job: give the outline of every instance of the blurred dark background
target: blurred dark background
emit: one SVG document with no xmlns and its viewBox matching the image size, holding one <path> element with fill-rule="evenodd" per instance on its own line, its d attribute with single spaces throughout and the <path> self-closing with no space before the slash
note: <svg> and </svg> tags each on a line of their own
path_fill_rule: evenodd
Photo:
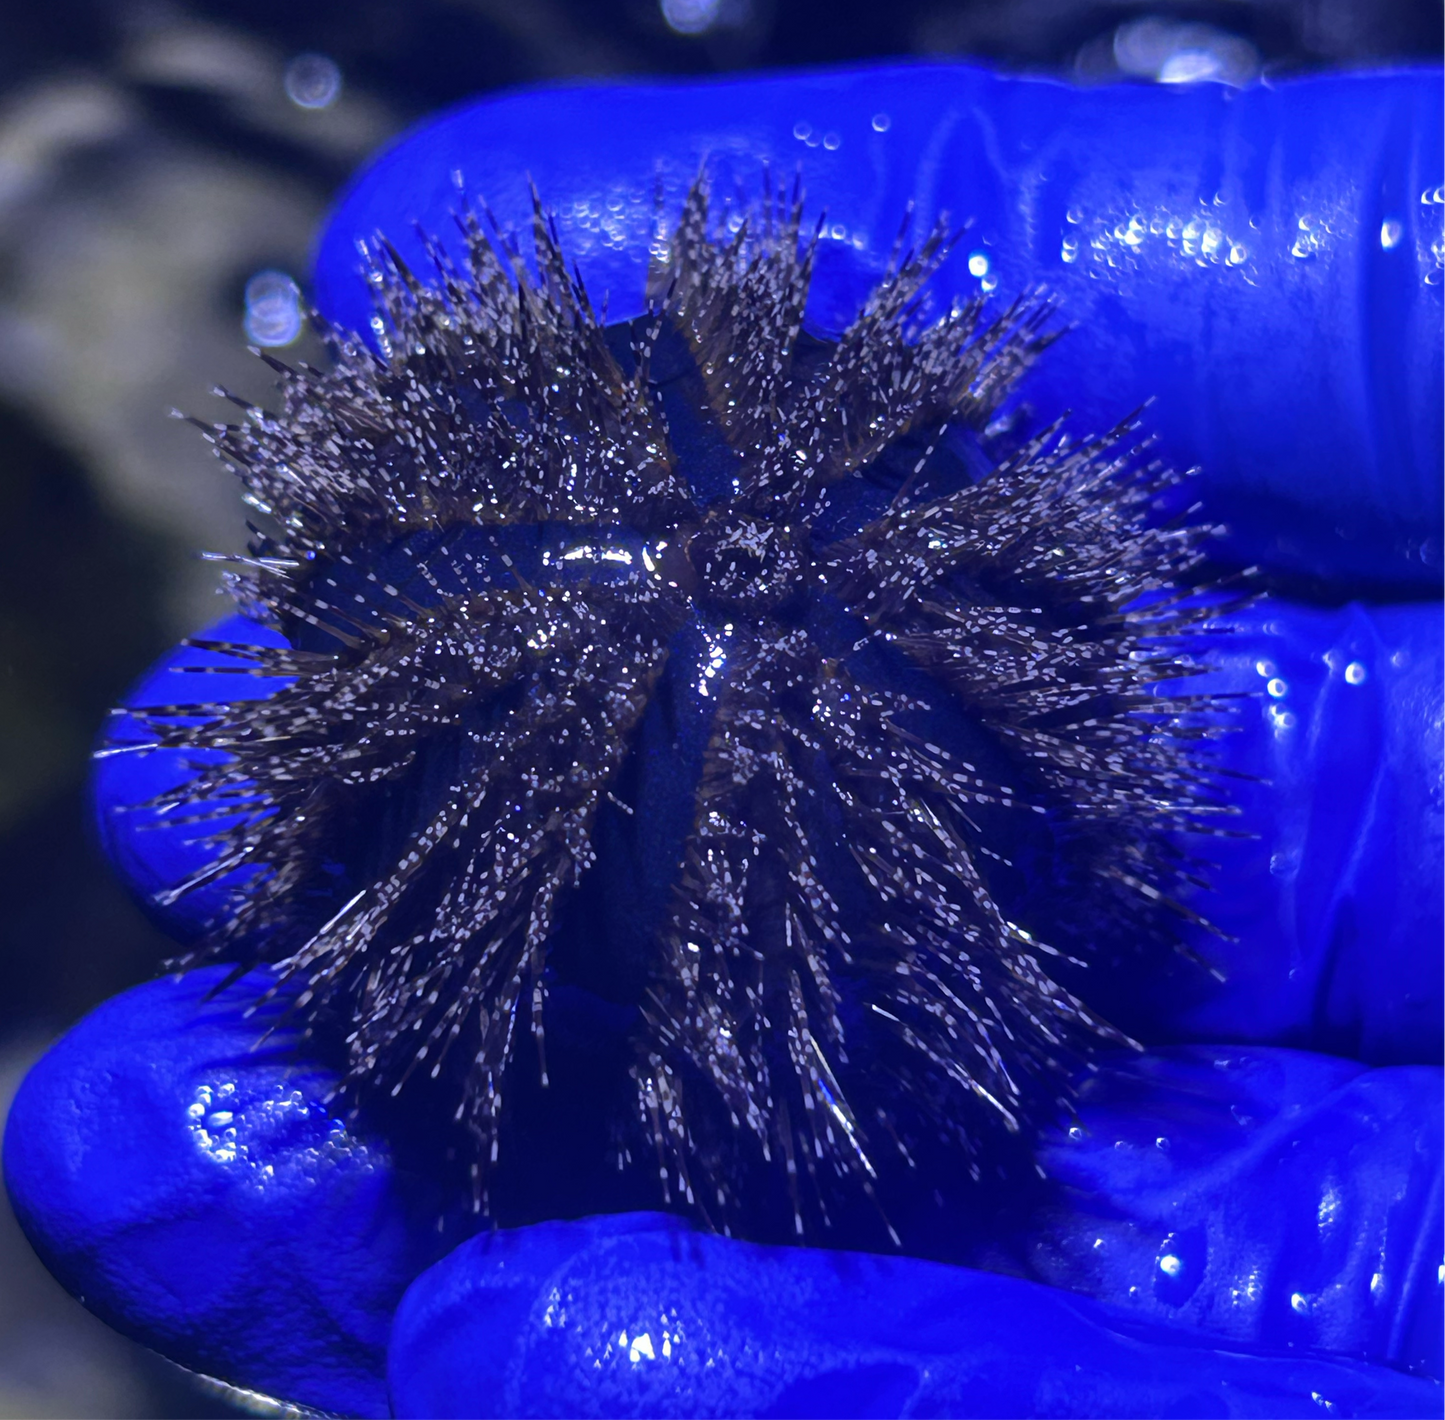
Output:
<svg viewBox="0 0 1445 1420">
<path fill-rule="evenodd" d="M 0 54 L 0 912 L 0 1108 L 43 1044 L 98 1001 L 153 974 L 168 947 L 110 877 L 87 833 L 84 794 L 87 750 L 108 707 L 168 643 L 221 614 L 213 573 L 195 549 L 236 550 L 245 530 L 238 498 L 196 432 L 165 417 L 172 406 L 211 418 L 214 382 L 263 399 L 269 383 L 245 346 L 297 344 L 310 243 L 335 190 L 370 151 L 428 112 L 491 89 L 560 77 L 712 74 L 731 70 L 829 65 L 893 56 L 953 56 L 1086 82 L 1252 82 L 1258 75 L 1441 59 L 1441 0 L 1119 0 L 322 0 L 6 0 Z M 50 1283 L 7 1213 L 0 1213 L 0 1417 L 232 1415 L 243 1398 L 217 1395 L 108 1331 Z"/>
</svg>

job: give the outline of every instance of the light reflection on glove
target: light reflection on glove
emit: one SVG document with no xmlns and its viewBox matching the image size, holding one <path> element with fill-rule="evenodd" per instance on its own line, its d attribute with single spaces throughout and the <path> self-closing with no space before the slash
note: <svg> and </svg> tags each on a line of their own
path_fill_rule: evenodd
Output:
<svg viewBox="0 0 1445 1420">
<path fill-rule="evenodd" d="M 396 1319 L 389 1370 L 397 1413 L 1438 1414 L 1440 1389 L 1392 1367 L 1440 1376 L 1440 609 L 1437 601 L 1321 612 L 1271 600 L 1254 611 L 1220 658 L 1219 685 L 1266 690 L 1229 750 L 1235 766 L 1266 781 L 1240 789 L 1253 840 L 1226 845 L 1207 910 L 1239 942 L 1201 945 L 1231 973 L 1223 986 L 1183 962 L 1103 962 L 1093 998 L 1153 1050 L 1108 1064 L 1084 1086 L 1078 1131 L 1042 1141 L 1051 1185 L 937 1251 L 1039 1282 L 910 1259 L 762 1248 L 696 1235 L 647 1215 L 540 1227 L 464 1244 L 414 1283 Z M 811 318 L 833 327 L 879 269 L 908 200 L 925 227 L 940 209 L 976 218 L 964 249 L 940 274 L 944 296 L 996 279 L 1001 294 L 1047 280 L 1076 329 L 1040 363 L 1023 394 L 1037 420 L 1074 407 L 1080 428 L 1104 427 L 1153 394 L 1148 420 L 1173 463 L 1199 464 L 1207 514 L 1231 521 L 1235 551 L 1289 577 L 1420 597 L 1438 594 L 1440 496 L 1439 78 L 1427 75 L 1317 79 L 1272 90 L 1089 90 L 934 67 L 668 88 L 549 91 L 467 109 L 416 134 L 362 176 L 321 241 L 317 290 L 328 316 L 355 325 L 369 314 L 352 243 L 383 227 L 408 256 L 410 221 L 445 235 L 457 168 L 509 229 L 526 221 L 528 174 L 557 213 L 564 246 L 614 320 L 637 314 L 657 177 L 675 196 L 709 153 L 717 182 L 754 190 L 760 161 L 801 169 L 810 208 L 829 213 Z M 43 1059 L 16 1100 L 5 1165 L 18 1214 L 50 1267 L 99 1314 L 184 1364 L 312 1406 L 383 1414 L 382 1358 L 395 1301 L 419 1271 L 455 1245 L 445 1201 L 400 1140 L 346 1127 L 322 1101 L 329 1076 L 294 1068 L 285 1037 L 258 1054 L 245 986 L 204 1004 L 218 969 L 141 988 L 102 1007 Z M 143 894 L 175 884 L 203 850 L 116 808 L 145 797 L 184 767 L 157 753 L 103 761 L 96 796 L 110 852 Z M 207 911 L 199 893 L 165 913 L 179 935 Z M 164 669 L 136 693 L 139 704 L 179 700 Z"/>
</svg>

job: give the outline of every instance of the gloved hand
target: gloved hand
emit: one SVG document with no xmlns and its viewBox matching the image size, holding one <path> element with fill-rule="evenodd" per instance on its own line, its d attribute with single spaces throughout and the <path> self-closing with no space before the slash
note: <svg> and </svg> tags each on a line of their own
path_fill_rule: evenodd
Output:
<svg viewBox="0 0 1445 1420">
<path fill-rule="evenodd" d="M 244 980 L 209 1000 L 225 969 L 152 983 L 106 1004 L 51 1049 L 21 1089 L 6 1136 L 6 1175 L 21 1221 L 51 1269 L 99 1315 L 186 1365 L 314 1407 L 385 1413 L 384 1354 L 396 1413 L 1438 1414 L 1440 1362 L 1440 616 L 1439 595 L 1440 78 L 1428 75 L 1325 78 L 1237 93 L 1219 88 L 1087 90 L 934 67 L 687 86 L 526 93 L 443 117 L 379 160 L 347 195 L 319 247 L 317 300 L 338 324 L 363 326 L 369 312 L 353 243 L 381 227 L 414 259 L 410 222 L 446 236 L 457 168 L 507 229 L 525 224 L 528 174 L 557 214 L 563 245 L 614 320 L 638 313 L 657 182 L 676 197 L 709 154 L 718 184 L 752 188 L 760 160 L 801 168 L 810 208 L 829 213 L 810 319 L 834 327 L 879 269 L 908 200 L 925 226 L 940 209 L 975 219 L 962 252 L 939 275 L 941 298 L 996 279 L 1002 294 L 1046 280 L 1075 328 L 1029 376 L 1020 417 L 1041 422 L 1072 406 L 1081 430 L 1105 427 L 1153 394 L 1148 420 L 1172 463 L 1199 464 L 1205 514 L 1231 521 L 1234 555 L 1263 563 L 1292 587 L 1343 602 L 1362 588 L 1394 604 L 1310 609 L 1274 598 L 1253 609 L 1217 656 L 1217 685 L 1259 691 L 1228 751 L 1252 839 L 1227 843 L 1203 909 L 1238 940 L 1198 943 L 1229 975 L 1222 985 L 1184 961 L 1102 961 L 1092 999 L 1150 1049 L 1105 1062 L 1082 1086 L 1079 1120 L 1039 1144 L 1047 1181 L 978 1217 L 937 1216 L 937 1261 L 752 1245 L 698 1234 L 651 1214 L 555 1223 L 464 1241 L 458 1207 L 403 1127 L 351 1123 L 326 1099 L 334 1077 L 285 1023 L 247 1014 L 257 983 Z M 102 833 L 119 867 L 152 903 L 204 860 L 188 829 L 120 811 L 186 774 L 176 756 L 158 751 L 103 759 L 95 790 Z M 205 653 L 181 650 L 136 690 L 136 705 L 183 701 Z M 207 914 L 205 891 L 154 908 L 179 936 Z M 121 719 L 112 744 L 141 737 Z"/>
</svg>

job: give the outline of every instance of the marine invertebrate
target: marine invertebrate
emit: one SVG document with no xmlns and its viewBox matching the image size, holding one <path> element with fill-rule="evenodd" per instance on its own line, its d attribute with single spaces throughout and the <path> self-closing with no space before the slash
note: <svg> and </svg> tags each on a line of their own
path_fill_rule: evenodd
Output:
<svg viewBox="0 0 1445 1420">
<path fill-rule="evenodd" d="M 991 319 L 980 301 L 925 318 L 926 281 L 950 247 L 942 226 L 895 259 L 848 329 L 827 342 L 801 326 L 814 257 L 796 185 L 722 231 L 700 179 L 653 262 L 650 314 L 610 329 L 594 313 L 538 205 L 534 234 L 538 278 L 471 217 L 465 271 L 432 245 L 435 287 L 383 249 L 375 265 L 379 355 L 339 338 L 331 371 L 280 369 L 283 406 L 212 434 L 274 532 L 260 533 L 230 583 L 243 609 L 287 633 L 289 650 L 204 642 L 244 673 L 294 678 L 266 702 L 155 707 L 141 717 L 162 746 L 218 752 L 164 808 L 213 821 L 214 861 L 174 897 L 232 874 L 235 892 L 190 960 L 271 961 L 300 988 L 295 1005 L 340 1014 L 352 1083 L 400 1091 L 415 1074 L 454 1076 L 483 1202 L 520 1038 L 530 1027 L 546 1082 L 545 997 L 558 980 L 635 1007 L 634 1105 L 656 1147 L 662 1184 L 725 1222 L 739 1207 L 737 1179 L 758 1161 L 780 1164 L 795 1231 L 813 1206 L 826 1220 L 829 1173 L 873 1190 L 882 1150 L 905 1157 L 939 1134 L 968 1150 L 986 1113 L 1009 1128 L 1055 1102 L 1093 1039 L 1124 1039 L 1050 972 L 1051 960 L 1113 932 L 1165 946 L 1189 868 L 1174 838 L 1227 811 L 1201 756 L 1219 702 L 1157 687 L 1192 672 L 1185 639 L 1212 601 L 1190 586 L 1209 530 L 1159 519 L 1180 476 L 1151 461 L 1126 427 L 1080 445 L 1048 429 L 992 468 L 977 438 L 1016 377 L 1049 343 L 1046 306 L 1017 304 Z M 1028 901 L 1044 882 L 1069 911 Z"/>
<path fill-rule="evenodd" d="M 1242 788 L 1239 820 L 1258 837 L 1209 847 L 1236 855 L 1204 902 L 1240 939 L 1219 950 L 1234 970 L 1224 986 L 1189 968 L 1144 997 L 1146 1054 L 1108 1061 L 1080 1095 L 1078 1129 L 1044 1138 L 1041 1162 L 1064 1181 L 1053 1217 L 997 1207 L 976 1192 L 905 1239 L 907 1251 L 939 1257 L 938 1234 L 976 1215 L 989 1246 L 948 1270 L 913 1257 L 866 1259 L 708 1238 L 706 1248 L 618 1244 L 660 1225 L 655 1216 L 548 1223 L 485 1240 L 416 1280 L 393 1327 L 395 1299 L 425 1261 L 442 1253 L 435 1205 L 371 1118 L 345 1128 L 328 1051 L 288 1034 L 255 1052 L 254 976 L 211 998 L 224 965 L 136 988 L 81 1023 L 31 1072 L 9 1120 L 4 1167 L 19 1217 L 47 1265 L 98 1314 L 183 1364 L 331 1411 L 383 1414 L 660 1410 L 916 1410 L 957 1374 L 968 1388 L 964 1409 L 1036 1410 L 1041 1375 L 1110 1413 L 1178 1408 L 1225 1408 L 1254 1393 L 1260 1406 L 1438 1412 L 1438 1387 L 1377 1365 L 1342 1368 L 1322 1355 L 1439 1369 L 1439 1287 L 1416 1219 L 1429 1220 L 1439 1161 L 1439 892 L 1439 769 L 1439 602 L 1322 611 L 1269 599 L 1239 618 L 1220 659 L 1228 689 L 1256 689 L 1265 663 L 1289 695 L 1253 704 L 1217 748 L 1222 766 L 1261 776 Z M 1150 422 L 1178 461 L 1209 460 L 1192 488 L 1216 510 L 1231 481 L 1249 497 L 1229 509 L 1234 538 L 1276 568 L 1312 563 L 1342 595 L 1359 595 L 1358 568 L 1422 566 L 1386 529 L 1427 530 L 1413 478 L 1437 497 L 1439 286 L 1387 285 L 1398 264 L 1423 277 L 1433 236 L 1381 249 L 1371 212 L 1405 212 L 1439 177 L 1437 110 L 1439 75 L 1324 76 L 1242 92 L 1084 89 L 935 66 L 757 78 L 723 84 L 540 91 L 492 99 L 436 120 L 372 166 L 342 203 L 319 250 L 317 300 L 338 325 L 366 324 L 368 289 L 355 265 L 355 239 L 382 227 L 423 271 L 407 222 L 445 231 L 458 162 L 514 226 L 526 210 L 524 171 L 536 174 L 592 290 L 634 315 L 648 241 L 588 246 L 588 222 L 617 194 L 634 194 L 625 230 L 644 227 L 657 164 L 685 183 L 704 148 L 758 158 L 801 152 L 811 202 L 884 252 L 905 198 L 973 213 L 1008 286 L 1046 279 L 1080 325 L 1027 379 L 1034 407 L 1087 409 L 1086 427 L 1155 392 Z M 1250 224 L 1254 267 L 1198 266 L 1152 234 L 1109 280 L 1060 258 L 1060 240 L 1134 210 L 1219 209 Z M 96 790 L 107 845 L 138 892 L 174 886 L 189 827 L 120 809 L 173 778 L 180 750 L 104 760 Z M 236 1082 L 237 1157 L 198 1148 L 188 1110 L 216 1081 Z M 1332 253 L 1295 259 L 1296 217 L 1327 192 L 1361 217 Z M 1093 1298 L 1150 1324 L 1110 1358 L 1073 1327 Z M 168 669 L 209 656 L 191 649 L 166 658 L 132 702 L 191 701 L 218 682 Z M 564 1089 L 558 987 L 548 1001 L 550 1092 L 521 1095 L 537 1071 L 523 1034 L 513 1102 L 529 1106 Z M 1318 1087 L 1351 1068 L 1300 1049 L 1432 1067 L 1363 1073 L 1362 1097 Z M 173 900 L 162 918 L 184 932 L 217 893 L 204 888 Z M 1385 388 L 1407 399 L 1404 426 L 1362 417 Z M 1123 977 L 1141 994 L 1171 953 L 1151 953 Z M 836 307 L 841 289 L 824 247 L 816 307 Z M 929 282 L 948 293 L 975 284 L 957 258 Z M 1177 1198 L 1194 1217 L 1166 1240 L 1158 1209 Z M 1223 1161 L 1221 1146 L 1271 1175 L 1263 1189 Z M 998 1266 L 1001 1254 L 1051 1287 L 967 1268 Z M 340 1135 L 359 1144 L 318 1170 L 316 1152 Z M 1193 1052 L 1167 1048 L 1183 1040 L 1258 1042 Z M 1383 135 L 1422 135 L 1381 163 Z M 1295 175 L 1263 190 L 1249 184 L 1263 170 Z M 898 1279 L 897 1306 L 880 1299 L 884 1271 Z M 808 150 L 794 128 L 802 111 L 819 143 Z M 1410 458 L 1383 431 L 1413 429 Z M 573 1212 L 618 1207 L 599 1191 Z M 1198 1347 L 1197 1321 L 1227 1352 Z M 847 1277 L 826 1300 L 815 1279 Z M 116 743 L 141 731 L 118 717 Z"/>
</svg>

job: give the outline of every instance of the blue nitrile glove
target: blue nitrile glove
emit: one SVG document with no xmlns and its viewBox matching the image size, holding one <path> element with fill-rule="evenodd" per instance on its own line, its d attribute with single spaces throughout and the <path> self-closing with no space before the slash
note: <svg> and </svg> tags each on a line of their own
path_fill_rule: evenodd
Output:
<svg viewBox="0 0 1445 1420">
<path fill-rule="evenodd" d="M 1201 906 L 1239 941 L 1198 944 L 1231 973 L 1224 986 L 1183 963 L 1125 963 L 1100 975 L 1098 996 L 1151 1051 L 1108 1063 L 1083 1086 L 1078 1125 L 1040 1145 L 1052 1183 L 986 1223 L 940 1219 L 938 1254 L 1020 1274 L 721 1241 L 643 1215 L 541 1226 L 464 1244 L 413 1283 L 393 1327 L 389 1380 L 397 1413 L 1439 1414 L 1440 1375 L 1440 608 L 1437 602 L 1315 612 L 1274 600 L 1251 612 L 1219 657 L 1222 682 L 1266 687 L 1229 749 L 1234 764 L 1267 780 L 1240 790 L 1255 840 L 1223 845 L 1217 890 Z M 706 155 L 751 191 L 760 160 L 802 169 L 810 207 L 830 214 L 812 315 L 833 326 L 885 257 L 904 204 L 977 219 L 965 248 L 1005 294 L 1043 278 L 1076 328 L 1030 378 L 1031 420 L 1073 406 L 1082 429 L 1111 423 L 1151 393 L 1166 458 L 1203 463 L 1207 513 L 1231 518 L 1239 553 L 1334 583 L 1343 598 L 1360 580 L 1433 595 L 1439 531 L 1439 78 L 1430 75 L 1317 79 L 1270 90 L 1087 90 L 932 67 L 669 88 L 550 91 L 478 106 L 424 129 L 362 176 L 322 241 L 317 288 L 329 316 L 356 325 L 368 314 L 352 242 L 381 226 L 408 252 L 410 221 L 445 235 L 456 167 L 508 228 L 526 220 L 528 173 L 556 211 L 566 249 L 615 320 L 637 313 L 657 176 L 675 197 Z M 284 1031 L 258 1052 L 250 982 L 205 1004 L 223 969 L 132 991 L 93 1014 L 42 1060 L 18 1096 L 6 1142 L 6 1172 L 22 1223 L 56 1273 L 102 1315 L 186 1365 L 321 1408 L 384 1413 L 383 1338 L 401 1290 L 455 1242 L 438 1182 L 417 1175 L 404 1137 L 347 1126 L 324 1100 L 330 1076 L 296 1064 Z M 164 893 L 198 865 L 184 827 L 142 828 L 118 810 L 184 769 L 160 752 L 102 760 L 96 802 L 111 853 L 143 894 Z M 156 910 L 181 935 L 205 910 L 190 896 Z M 944 295 L 979 281 L 957 257 L 940 275 Z M 163 669 L 135 703 L 181 700 Z"/>
</svg>

